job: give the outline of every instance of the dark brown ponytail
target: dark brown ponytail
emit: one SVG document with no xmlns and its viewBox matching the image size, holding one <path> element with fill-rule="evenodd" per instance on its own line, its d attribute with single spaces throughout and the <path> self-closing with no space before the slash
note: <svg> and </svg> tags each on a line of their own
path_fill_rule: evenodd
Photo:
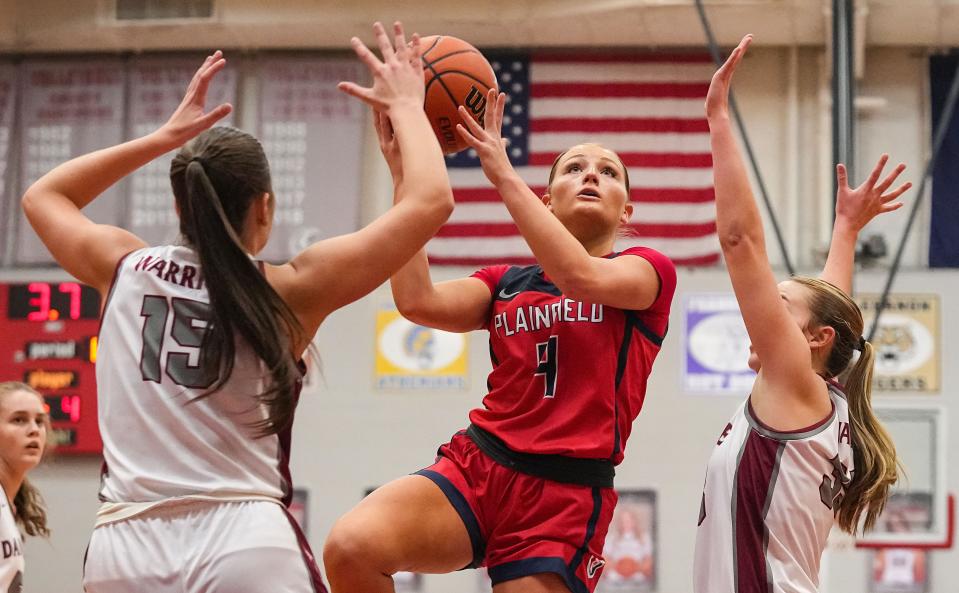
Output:
<svg viewBox="0 0 959 593">
<path fill-rule="evenodd" d="M 216 127 L 203 133 L 180 150 L 171 163 L 171 180 L 180 215 L 180 231 L 185 240 L 198 254 L 210 300 L 211 317 L 201 345 L 201 367 L 212 382 L 202 398 L 220 390 L 232 374 L 236 351 L 236 339 L 242 338 L 265 364 L 271 379 L 267 390 L 256 397 L 268 408 L 268 417 L 255 426 L 263 435 L 278 433 L 291 423 L 294 410 L 293 392 L 302 375 L 291 352 L 292 343 L 303 340 L 303 329 L 293 312 L 266 280 L 242 245 L 240 237 L 250 204 L 268 192 L 273 200 L 268 162 L 261 145 L 254 137 L 234 128 Z"/>
</svg>

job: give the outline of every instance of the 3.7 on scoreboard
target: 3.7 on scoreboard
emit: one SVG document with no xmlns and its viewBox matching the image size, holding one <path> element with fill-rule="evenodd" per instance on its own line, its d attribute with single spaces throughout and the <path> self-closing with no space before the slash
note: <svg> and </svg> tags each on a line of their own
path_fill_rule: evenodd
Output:
<svg viewBox="0 0 959 593">
<path fill-rule="evenodd" d="M 0 321 L 0 381 L 17 380 L 29 384 L 44 395 L 53 427 L 51 442 L 55 443 L 57 453 L 100 453 L 102 446 L 97 424 L 95 369 L 99 323 L 100 297 L 94 289 L 75 282 L 32 282 L 23 284 L 0 284 L 0 311 L 4 314 Z"/>
</svg>

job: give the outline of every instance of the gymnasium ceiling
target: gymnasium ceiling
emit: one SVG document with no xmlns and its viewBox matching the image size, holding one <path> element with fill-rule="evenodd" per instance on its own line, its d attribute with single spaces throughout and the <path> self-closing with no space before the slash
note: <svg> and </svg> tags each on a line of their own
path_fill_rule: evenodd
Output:
<svg viewBox="0 0 959 593">
<path fill-rule="evenodd" d="M 437 0 L 214 0 L 215 14 L 209 21 L 193 22 L 118 24 L 113 15 L 116 0 L 0 0 L 0 51 L 19 53 L 106 50 L 138 50 L 221 47 L 226 49 L 346 47 L 349 35 L 358 34 L 369 40 L 369 22 L 399 18 L 425 34 L 440 32 L 464 37 L 481 46 L 699 46 L 705 41 L 693 0 Z M 734 44 L 747 31 L 756 34 L 758 44 L 823 46 L 828 42 L 831 0 L 706 0 L 707 11 L 721 44 Z M 857 0 L 856 14 L 857 41 L 861 46 L 929 46 L 940 48 L 959 46 L 959 0 Z"/>
</svg>

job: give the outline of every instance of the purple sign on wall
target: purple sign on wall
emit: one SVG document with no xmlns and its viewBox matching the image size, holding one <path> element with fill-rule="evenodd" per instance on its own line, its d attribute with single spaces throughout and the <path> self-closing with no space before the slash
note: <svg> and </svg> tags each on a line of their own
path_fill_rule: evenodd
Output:
<svg viewBox="0 0 959 593">
<path fill-rule="evenodd" d="M 750 341 L 734 295 L 727 293 L 700 293 L 687 295 L 684 301 L 684 338 L 683 375 L 682 380 L 684 391 L 694 393 L 727 394 L 745 395 L 751 388 L 756 374 L 748 368 L 749 346 Z"/>
</svg>

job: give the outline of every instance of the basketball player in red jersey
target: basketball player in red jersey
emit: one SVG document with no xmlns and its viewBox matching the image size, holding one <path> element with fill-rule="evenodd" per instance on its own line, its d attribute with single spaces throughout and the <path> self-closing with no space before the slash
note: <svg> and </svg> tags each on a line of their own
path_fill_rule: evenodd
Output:
<svg viewBox="0 0 959 593">
<path fill-rule="evenodd" d="M 469 128 L 458 131 L 478 153 L 485 173 L 495 186 L 540 265 L 526 267 L 492 266 L 464 279 L 432 284 L 424 250 L 390 279 L 399 312 L 415 323 L 454 332 L 487 329 L 493 366 L 483 407 L 470 412 L 470 426 L 441 447 L 436 464 L 377 489 L 333 527 L 323 557 L 334 593 L 393 591 L 390 575 L 398 571 L 449 572 L 468 566 L 487 566 L 496 593 L 587 592 L 594 589 L 603 568 L 602 548 L 617 496 L 613 488 L 614 466 L 621 462 L 632 424 L 643 404 L 648 377 L 666 331 L 677 276 L 670 260 L 652 249 L 637 247 L 616 254 L 613 242 L 632 214 L 626 168 L 615 153 L 593 143 L 574 146 L 556 158 L 545 196 L 535 196 L 509 164 L 500 133 L 505 97 L 491 91 L 484 129 L 463 114 Z M 380 126 L 380 141 L 398 188 L 407 186 L 389 129 Z"/>
<path fill-rule="evenodd" d="M 398 204 L 361 230 L 315 243 L 283 265 L 266 265 L 253 259 L 270 238 L 275 204 L 269 168 L 262 146 L 250 135 L 233 128 L 211 126 L 230 111 L 229 104 L 206 110 L 208 84 L 226 63 L 219 51 L 208 57 L 194 77 L 180 106 L 162 128 L 141 138 L 72 159 L 46 174 L 27 190 L 22 205 L 29 221 L 63 268 L 104 296 L 97 375 L 105 463 L 100 496 L 102 503 L 85 562 L 84 589 L 89 593 L 145 592 L 302 593 L 325 591 L 312 554 L 286 510 L 293 490 L 288 465 L 291 427 L 304 368 L 301 357 L 326 316 L 376 288 L 413 256 L 447 219 L 454 205 L 440 147 L 423 110 L 424 84 L 417 37 L 409 47 L 398 22 L 392 40 L 378 22 L 374 27 L 382 62 L 355 37 L 352 46 L 371 72 L 371 88 L 341 82 L 340 88 L 370 105 L 394 129 L 407 187 L 397 189 Z M 125 175 L 175 149 L 170 179 L 183 237 L 177 245 L 150 246 L 124 229 L 93 223 L 80 210 Z"/>
<path fill-rule="evenodd" d="M 708 462 L 694 557 L 694 592 L 699 593 L 735 593 L 759 591 L 774 593 L 817 593 L 820 562 L 833 523 L 850 533 L 873 526 L 897 477 L 896 448 L 870 407 L 874 349 L 863 337 L 864 317 L 851 296 L 856 236 L 873 217 L 902 206 L 894 201 L 911 186 L 907 183 L 886 193 L 905 167 L 900 165 L 879 183 L 887 158 L 884 154 L 866 182 L 854 190 L 848 188 L 845 168 L 838 166 L 839 187 L 832 246 L 821 278 L 794 277 L 777 285 L 767 258 L 761 219 L 729 118 L 728 95 L 732 75 L 752 39 L 747 35 L 713 77 L 705 102 L 712 149 L 718 233 L 731 281 L 752 344 L 749 366 L 758 373 L 752 391 L 722 431 Z M 841 373 L 846 380 L 843 388 L 835 380 Z"/>
</svg>

